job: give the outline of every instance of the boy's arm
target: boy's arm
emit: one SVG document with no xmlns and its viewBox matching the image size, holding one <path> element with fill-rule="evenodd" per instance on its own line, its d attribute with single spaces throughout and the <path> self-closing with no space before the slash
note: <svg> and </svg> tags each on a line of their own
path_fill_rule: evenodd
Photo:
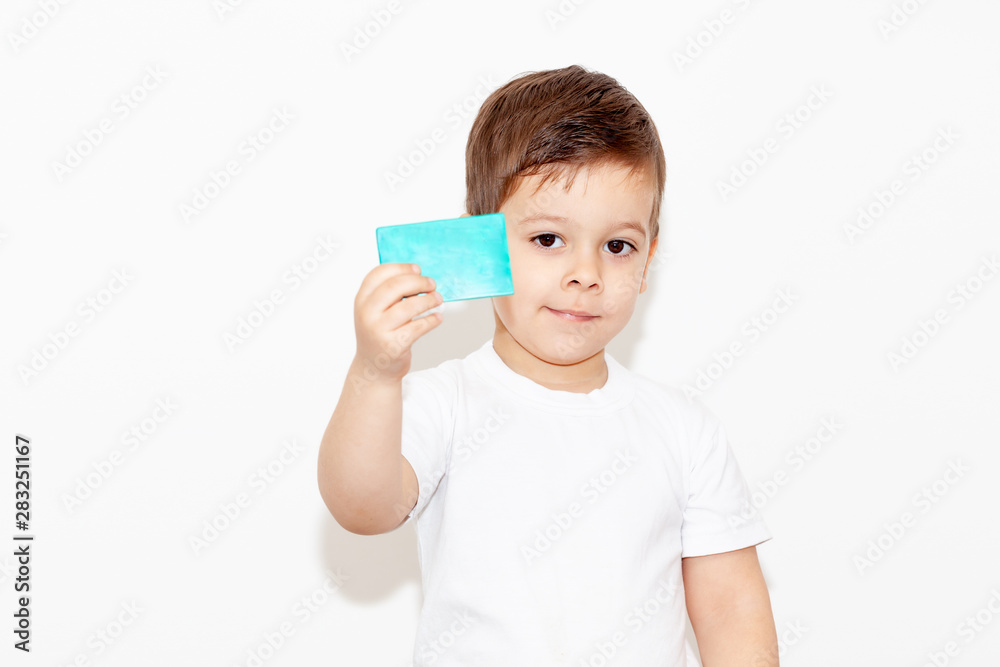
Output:
<svg viewBox="0 0 1000 667">
<path fill-rule="evenodd" d="M 696 638 L 704 667 L 777 667 L 779 663 L 776 631 L 768 593 L 754 546 L 719 554 L 682 558 L 682 568 L 687 610 Z"/>
<path fill-rule="evenodd" d="M 434 281 L 413 271 L 411 265 L 387 263 L 375 267 L 363 281 L 355 301 L 356 354 L 348 371 L 340 398 L 321 441 L 318 459 L 318 486 L 325 504 L 336 520 L 348 531 L 366 535 L 386 533 L 400 525 L 417 501 L 417 480 L 413 469 L 401 454 L 402 398 L 402 379 L 409 370 L 412 343 L 440 323 L 440 316 L 412 318 L 439 304 L 442 298 L 434 289 Z"/>
<path fill-rule="evenodd" d="M 365 535 L 383 534 L 399 526 L 416 501 L 417 482 L 415 474 L 401 454 L 401 382 L 356 384 L 361 375 L 353 362 L 340 398 L 321 442 L 318 465 L 318 481 L 321 495 L 327 507 L 340 525 L 350 532 Z M 364 387 L 358 395 L 353 391 L 355 387 Z"/>
</svg>

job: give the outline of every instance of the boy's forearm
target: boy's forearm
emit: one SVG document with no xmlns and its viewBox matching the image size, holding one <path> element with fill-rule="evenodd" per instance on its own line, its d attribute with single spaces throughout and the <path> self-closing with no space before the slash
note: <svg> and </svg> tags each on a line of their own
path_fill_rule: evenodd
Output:
<svg viewBox="0 0 1000 667">
<path fill-rule="evenodd" d="M 381 378 L 373 380 L 364 377 L 362 363 L 355 359 L 350 366 L 340 398 L 322 439 L 319 452 L 318 471 L 320 492 L 328 508 L 340 524 L 352 532 L 363 534 L 382 534 L 400 524 L 409 508 L 402 496 L 401 425 L 402 419 L 402 384 L 400 380 Z"/>
</svg>

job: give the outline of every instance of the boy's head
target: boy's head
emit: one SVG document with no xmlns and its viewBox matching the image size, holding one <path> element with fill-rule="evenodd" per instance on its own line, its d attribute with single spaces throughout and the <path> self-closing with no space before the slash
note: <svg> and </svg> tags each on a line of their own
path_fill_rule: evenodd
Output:
<svg viewBox="0 0 1000 667">
<path fill-rule="evenodd" d="M 473 125 L 467 147 L 467 212 L 472 215 L 504 211 L 515 294 L 493 299 L 497 328 L 493 347 L 521 357 L 526 370 L 537 362 L 558 366 L 603 363 L 603 347 L 627 324 L 639 293 L 645 290 L 648 260 L 657 245 L 659 213 L 665 178 L 665 162 L 656 127 L 642 105 L 611 77 L 575 66 L 530 74 L 502 85 L 486 99 Z"/>
<path fill-rule="evenodd" d="M 466 149 L 466 210 L 472 215 L 497 212 L 525 176 L 544 174 L 540 185 L 559 175 L 566 175 L 568 188 L 580 166 L 616 163 L 636 172 L 645 171 L 654 185 L 653 205 L 648 222 L 650 242 L 658 237 L 658 222 L 666 172 L 664 154 L 654 122 L 639 101 L 612 77 L 574 65 L 565 68 L 525 74 L 498 88 L 484 102 L 472 126 Z"/>
</svg>

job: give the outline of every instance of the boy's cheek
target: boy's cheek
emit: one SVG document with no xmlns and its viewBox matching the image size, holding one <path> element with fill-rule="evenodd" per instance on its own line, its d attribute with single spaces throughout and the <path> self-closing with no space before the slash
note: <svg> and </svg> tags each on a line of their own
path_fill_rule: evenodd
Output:
<svg viewBox="0 0 1000 667">
<path fill-rule="evenodd" d="M 634 310 L 634 300 L 627 295 L 621 294 L 610 294 L 605 300 L 604 305 L 604 314 L 607 316 L 614 316 L 627 311 L 629 318 Z"/>
<path fill-rule="evenodd" d="M 641 270 L 634 273 L 630 273 L 620 277 L 615 280 L 615 285 L 612 293 L 618 298 L 638 293 L 642 283 L 642 278 L 643 274 Z"/>
<path fill-rule="evenodd" d="M 510 260 L 511 274 L 515 289 L 515 293 L 523 292 L 529 287 L 533 285 L 538 285 L 549 279 L 545 271 L 545 267 L 528 257 L 512 252 L 510 255 Z"/>
</svg>

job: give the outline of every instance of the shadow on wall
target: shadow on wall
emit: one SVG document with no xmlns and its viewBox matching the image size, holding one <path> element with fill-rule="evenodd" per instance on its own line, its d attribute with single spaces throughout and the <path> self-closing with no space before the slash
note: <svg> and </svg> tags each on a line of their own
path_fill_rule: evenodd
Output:
<svg viewBox="0 0 1000 667">
<path fill-rule="evenodd" d="M 320 530 L 322 537 L 321 566 L 335 572 L 339 569 L 348 579 L 337 595 L 360 605 L 371 605 L 385 602 L 403 586 L 412 585 L 420 586 L 421 580 L 417 552 L 416 533 L 412 523 L 381 535 L 358 535 L 345 530 L 324 510 Z M 412 613 L 415 619 L 419 613 L 419 602 Z"/>
</svg>

